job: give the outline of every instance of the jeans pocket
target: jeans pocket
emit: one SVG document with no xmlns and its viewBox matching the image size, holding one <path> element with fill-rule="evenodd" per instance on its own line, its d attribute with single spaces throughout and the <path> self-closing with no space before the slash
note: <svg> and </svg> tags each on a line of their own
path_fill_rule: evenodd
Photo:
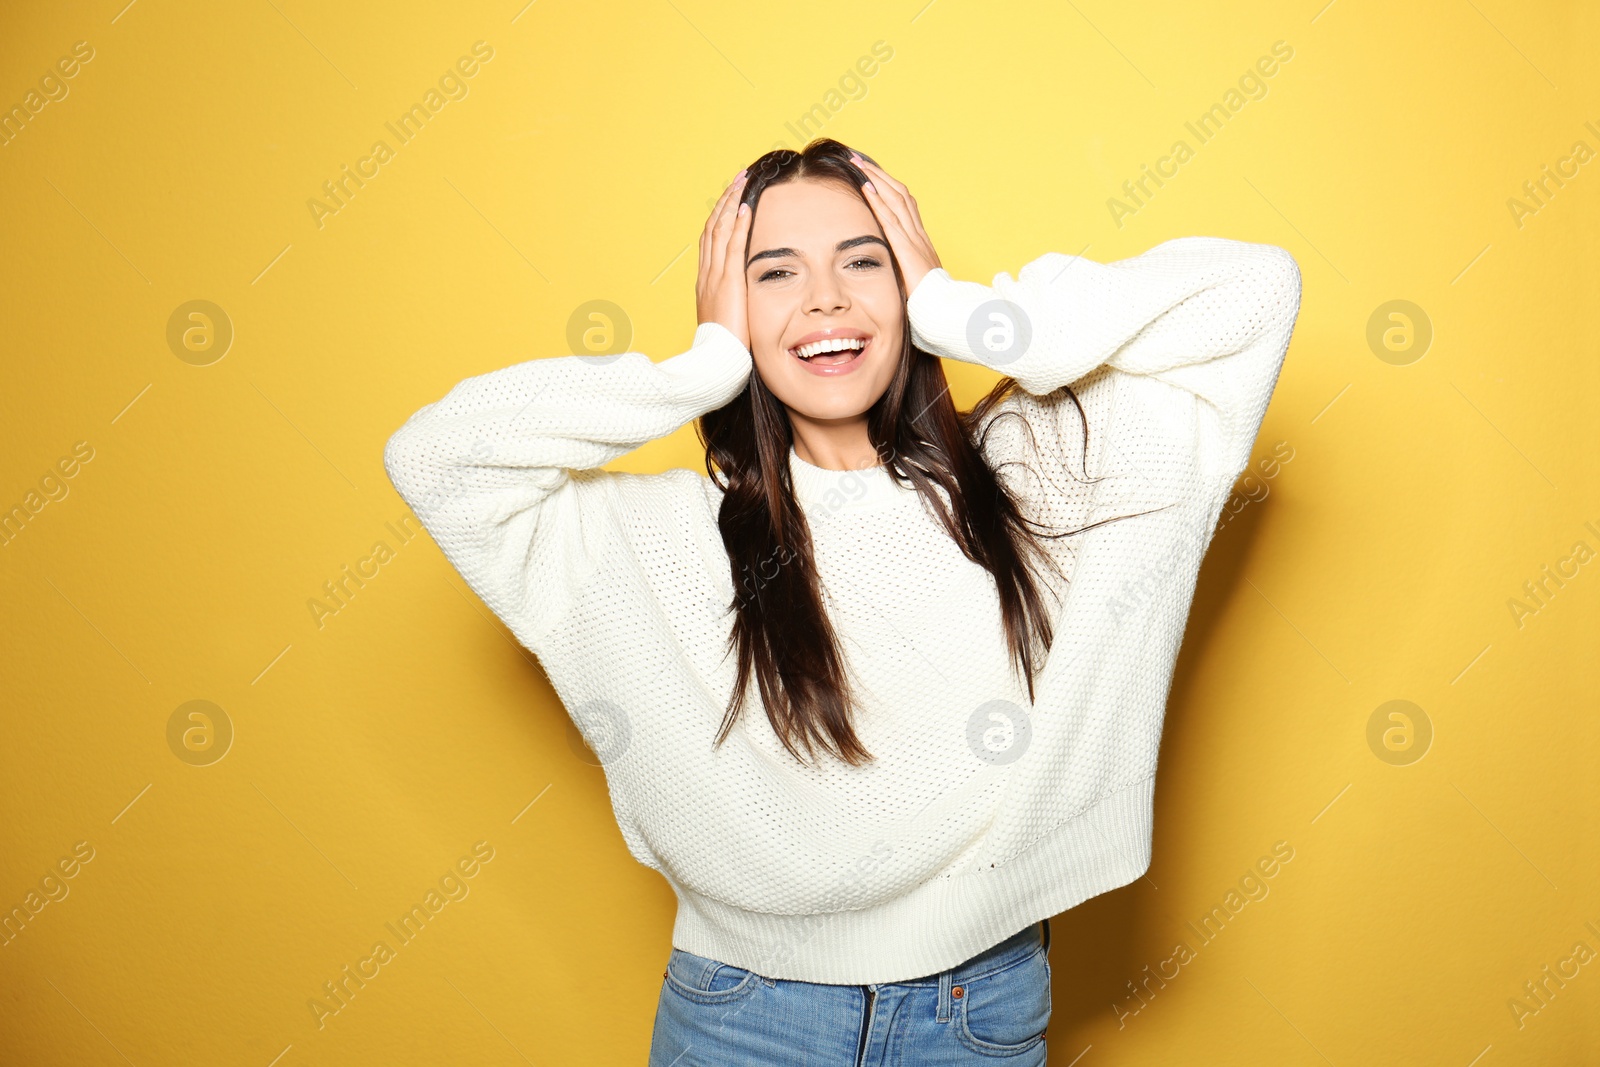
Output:
<svg viewBox="0 0 1600 1067">
<path fill-rule="evenodd" d="M 753 972 L 678 949 L 674 947 L 669 956 L 665 977 L 668 988 L 691 1001 L 704 1004 L 725 1004 L 749 994 L 760 980 Z"/>
<path fill-rule="evenodd" d="M 1037 951 L 1006 967 L 963 984 L 956 1029 L 960 1041 L 972 1050 L 988 1056 L 1003 1057 L 1021 1054 L 1034 1048 L 1041 1042 L 1051 1014 L 1051 974 L 1045 950 L 1042 945 Z"/>
</svg>

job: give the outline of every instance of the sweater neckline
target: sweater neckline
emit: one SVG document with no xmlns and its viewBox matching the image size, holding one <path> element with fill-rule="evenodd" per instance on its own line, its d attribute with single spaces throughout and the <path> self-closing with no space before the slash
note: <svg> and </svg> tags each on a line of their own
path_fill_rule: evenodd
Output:
<svg viewBox="0 0 1600 1067">
<path fill-rule="evenodd" d="M 837 470 L 820 467 L 801 459 L 791 444 L 789 452 L 791 477 L 797 497 L 802 506 L 831 512 L 873 510 L 894 506 L 904 500 L 907 494 L 916 495 L 915 488 L 900 484 L 889 472 L 886 465 L 854 470 Z"/>
</svg>

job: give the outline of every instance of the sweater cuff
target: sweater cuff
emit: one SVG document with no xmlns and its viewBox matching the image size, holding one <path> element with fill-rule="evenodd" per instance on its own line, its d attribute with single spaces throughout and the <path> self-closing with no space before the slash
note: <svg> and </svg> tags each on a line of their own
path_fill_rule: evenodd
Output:
<svg viewBox="0 0 1600 1067">
<path fill-rule="evenodd" d="M 725 348 L 730 345 L 748 354 L 748 351 L 735 335 L 722 324 L 713 321 L 709 321 L 698 325 L 692 343 L 692 347 L 697 347 L 709 343 L 717 343 Z"/>
<path fill-rule="evenodd" d="M 677 395 L 702 411 L 713 410 L 730 401 L 744 387 L 753 368 L 753 360 L 749 351 L 733 333 L 720 323 L 704 322 L 697 327 L 689 350 L 660 364 L 660 369 L 677 383 Z"/>
<path fill-rule="evenodd" d="M 907 300 L 907 315 L 916 347 L 935 355 L 981 365 L 1003 372 L 1027 350 L 1032 330 L 1023 311 L 1013 303 L 1002 302 L 994 288 L 977 283 L 954 280 L 943 267 L 930 269 Z"/>
</svg>

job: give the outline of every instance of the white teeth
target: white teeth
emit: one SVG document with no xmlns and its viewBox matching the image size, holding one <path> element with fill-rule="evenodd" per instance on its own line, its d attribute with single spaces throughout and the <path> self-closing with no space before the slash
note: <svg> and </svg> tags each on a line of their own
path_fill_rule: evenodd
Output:
<svg viewBox="0 0 1600 1067">
<path fill-rule="evenodd" d="M 858 350 L 864 348 L 868 340 L 864 338 L 834 338 L 814 342 L 798 347 L 795 351 L 802 358 L 809 358 L 822 353 L 838 351 L 849 349 Z"/>
</svg>

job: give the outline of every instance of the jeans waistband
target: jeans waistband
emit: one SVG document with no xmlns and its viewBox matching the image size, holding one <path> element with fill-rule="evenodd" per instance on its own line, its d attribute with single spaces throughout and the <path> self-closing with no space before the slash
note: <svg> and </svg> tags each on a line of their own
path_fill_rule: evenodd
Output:
<svg viewBox="0 0 1600 1067">
<path fill-rule="evenodd" d="M 1048 952 L 1050 941 L 1049 919 L 1032 924 L 1001 942 L 950 969 L 950 980 L 958 984 L 972 981 L 1019 961 L 1039 950 L 1041 946 Z M 941 984 L 941 974 L 887 984 L 907 986 L 928 986 Z"/>
</svg>

